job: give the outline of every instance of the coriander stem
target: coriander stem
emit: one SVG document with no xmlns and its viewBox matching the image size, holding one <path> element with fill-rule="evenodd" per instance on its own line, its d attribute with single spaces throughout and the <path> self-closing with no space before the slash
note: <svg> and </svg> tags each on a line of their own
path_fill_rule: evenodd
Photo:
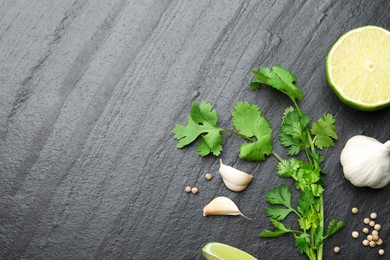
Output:
<svg viewBox="0 0 390 260">
<path fill-rule="evenodd" d="M 280 162 L 284 161 L 283 160 L 283 158 L 282 158 L 274 151 L 272 151 L 272 155 Z"/>
<path fill-rule="evenodd" d="M 240 134 L 240 133 L 229 129 L 223 128 L 220 129 L 231 134 L 233 134 L 241 137 L 248 141 L 253 142 L 254 142 L 254 140 L 242 134 Z"/>
</svg>

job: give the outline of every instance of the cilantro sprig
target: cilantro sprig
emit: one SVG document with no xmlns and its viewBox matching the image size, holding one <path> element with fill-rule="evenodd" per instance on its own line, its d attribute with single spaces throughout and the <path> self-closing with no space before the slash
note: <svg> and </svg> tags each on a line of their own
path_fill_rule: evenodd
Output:
<svg viewBox="0 0 390 260">
<path fill-rule="evenodd" d="M 291 99 L 293 106 L 287 107 L 283 114 L 278 136 L 281 145 L 287 149 L 287 154 L 292 158 L 282 159 L 272 148 L 272 130 L 268 120 L 261 112 L 258 106 L 241 101 L 236 104 L 232 113 L 232 124 L 235 130 L 219 127 L 218 122 L 218 116 L 212 105 L 204 101 L 200 103 L 193 102 L 186 126 L 177 123 L 174 129 L 174 137 L 178 142 L 179 149 L 198 141 L 197 151 L 202 157 L 211 154 L 217 156 L 221 153 L 224 140 L 223 132 L 236 135 L 242 138 L 243 142 L 240 147 L 239 157 L 251 161 L 263 161 L 271 154 L 278 160 L 277 173 L 281 178 L 289 178 L 294 180 L 298 195 L 296 203 L 292 203 L 293 193 L 287 185 L 283 184 L 270 189 L 266 193 L 266 201 L 270 204 L 265 213 L 269 218 L 274 230 L 265 230 L 260 233 L 260 237 L 278 237 L 292 232 L 298 253 L 305 254 L 311 259 L 321 260 L 323 253 L 323 242 L 344 226 L 344 221 L 331 220 L 325 232 L 323 195 L 325 188 L 323 176 L 326 172 L 321 166 L 325 157 L 319 152 L 323 149 L 333 147 L 337 137 L 334 117 L 330 114 L 325 114 L 314 122 L 308 113 L 303 113 L 298 103 L 304 97 L 304 93 L 294 84 L 296 77 L 289 71 L 279 66 L 275 66 L 270 69 L 265 67 L 253 72 L 255 80 L 248 84 L 254 89 L 258 89 L 264 86 L 269 86 L 285 94 Z M 296 228 L 285 226 L 282 222 L 292 213 L 297 219 Z M 305 154 L 306 160 L 296 159 L 301 152 Z"/>
</svg>

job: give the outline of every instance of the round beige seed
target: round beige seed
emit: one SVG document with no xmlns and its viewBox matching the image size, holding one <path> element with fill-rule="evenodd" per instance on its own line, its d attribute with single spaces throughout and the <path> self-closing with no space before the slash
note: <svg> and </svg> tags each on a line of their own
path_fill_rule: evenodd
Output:
<svg viewBox="0 0 390 260">
<path fill-rule="evenodd" d="M 357 238 L 359 237 L 359 233 L 357 231 L 353 231 L 352 233 L 352 237 L 356 239 Z"/>
<path fill-rule="evenodd" d="M 368 235 L 367 238 L 368 241 L 372 241 L 373 239 L 372 240 L 373 236 L 372 235 Z"/>
<path fill-rule="evenodd" d="M 376 219 L 377 217 L 377 213 L 374 212 L 370 214 L 370 218 L 372 219 Z"/>
<path fill-rule="evenodd" d="M 370 228 L 371 227 L 374 227 L 375 226 L 375 222 L 371 220 L 369 223 Z"/>
<path fill-rule="evenodd" d="M 383 241 L 380 237 L 377 242 L 376 240 L 376 245 L 382 245 Z"/>
<path fill-rule="evenodd" d="M 198 188 L 194 187 L 191 189 L 192 194 L 193 193 L 194 194 L 198 193 Z"/>
<path fill-rule="evenodd" d="M 352 213 L 355 214 L 357 214 L 359 212 L 358 208 L 354 207 L 352 209 Z"/>
<path fill-rule="evenodd" d="M 366 224 L 369 224 L 370 220 L 369 218 L 365 218 L 363 222 Z"/>
<path fill-rule="evenodd" d="M 341 250 L 340 247 L 336 246 L 335 248 L 334 246 L 334 253 L 338 254 L 340 251 Z"/>
<path fill-rule="evenodd" d="M 214 176 L 210 173 L 206 173 L 205 176 L 205 177 L 207 180 L 211 180 L 213 177 Z"/>
<path fill-rule="evenodd" d="M 185 188 L 185 192 L 189 193 L 190 191 L 191 193 L 191 188 L 192 187 L 188 186 Z"/>
<path fill-rule="evenodd" d="M 381 225 L 377 224 L 375 224 L 374 227 L 375 230 L 379 231 L 381 229 Z"/>
<path fill-rule="evenodd" d="M 375 247 L 376 245 L 375 241 L 370 241 L 369 244 L 370 247 Z"/>
<path fill-rule="evenodd" d="M 381 249 L 378 251 L 379 255 L 384 255 L 385 253 L 386 252 L 382 249 Z"/>
<path fill-rule="evenodd" d="M 371 234 L 374 236 L 374 235 L 378 235 L 380 233 L 376 230 L 373 230 Z"/>
<path fill-rule="evenodd" d="M 362 243 L 364 246 L 368 246 L 370 241 L 369 241 L 366 239 L 362 241 Z"/>
<path fill-rule="evenodd" d="M 379 236 L 377 235 L 372 235 L 372 240 L 374 241 L 378 241 L 379 240 Z"/>
<path fill-rule="evenodd" d="M 369 229 L 367 228 L 363 228 L 363 230 L 362 230 L 364 234 L 368 234 L 369 233 Z"/>
</svg>

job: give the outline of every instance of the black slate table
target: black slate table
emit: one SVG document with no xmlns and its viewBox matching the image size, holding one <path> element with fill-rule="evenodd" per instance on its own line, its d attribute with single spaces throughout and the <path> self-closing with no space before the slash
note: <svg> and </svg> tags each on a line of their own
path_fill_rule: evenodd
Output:
<svg viewBox="0 0 390 260">
<path fill-rule="evenodd" d="M 369 1 L 245 1 L 119 1 L 81 1 L 0 1 L 0 259 L 201 259 L 201 246 L 210 241 L 218 241 L 238 247 L 262 259 L 306 259 L 295 251 L 292 236 L 269 240 L 257 237 L 260 231 L 271 226 L 265 214 L 265 190 L 281 183 L 293 185 L 290 180 L 279 179 L 276 174 L 276 160 L 271 157 L 262 163 L 251 163 L 238 158 L 239 139 L 228 135 L 221 158 L 228 164 L 254 174 L 254 180 L 245 192 L 234 193 L 226 189 L 218 173 L 219 157 L 198 157 L 194 146 L 181 150 L 177 149 L 172 130 L 177 122 L 185 124 L 191 102 L 204 100 L 213 104 L 224 126 L 230 127 L 231 111 L 236 101 L 243 100 L 258 104 L 274 128 L 274 150 L 285 156 L 285 149 L 278 144 L 276 133 L 284 108 L 291 105 L 287 98 L 266 87 L 256 92 L 248 88 L 252 69 L 279 64 L 291 70 L 298 77 L 297 84 L 306 94 L 300 105 L 315 118 L 329 112 L 335 116 L 339 139 L 335 148 L 323 151 L 327 159 L 324 167 L 330 172 L 326 178 L 325 208 L 326 222 L 333 218 L 346 220 L 346 228 L 326 242 L 324 252 L 325 259 L 380 259 L 377 250 L 363 247 L 360 241 L 352 239 L 351 232 L 362 227 L 362 219 L 374 210 L 383 226 L 384 248 L 389 256 L 389 188 L 378 190 L 353 187 L 343 176 L 339 155 L 346 141 L 354 135 L 365 134 L 384 142 L 390 138 L 390 109 L 373 112 L 360 112 L 342 104 L 328 86 L 325 73 L 325 59 L 333 43 L 344 33 L 353 28 L 369 24 L 390 28 L 390 4 L 387 0 Z M 214 196 L 229 196 L 252 221 L 239 217 L 202 217 L 202 209 Z M 186 185 L 197 186 L 200 192 L 196 195 L 184 193 Z M 212 172 L 215 177 L 210 183 L 204 179 L 204 172 Z M 349 212 L 355 205 L 362 212 L 356 217 Z M 333 246 L 340 246 L 342 250 L 337 256 L 333 252 Z"/>
</svg>

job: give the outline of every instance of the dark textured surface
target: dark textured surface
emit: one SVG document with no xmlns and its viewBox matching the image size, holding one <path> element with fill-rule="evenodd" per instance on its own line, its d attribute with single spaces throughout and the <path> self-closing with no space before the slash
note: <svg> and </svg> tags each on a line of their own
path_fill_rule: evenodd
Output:
<svg viewBox="0 0 390 260">
<path fill-rule="evenodd" d="M 0 259 L 200 259 L 201 246 L 210 241 L 220 241 L 240 248 L 262 259 L 305 259 L 295 251 L 292 236 L 271 240 L 262 239 L 257 236 L 260 230 L 270 226 L 265 215 L 264 190 L 280 183 L 293 184 L 276 176 L 276 160 L 271 157 L 261 164 L 239 160 L 237 154 L 240 140 L 227 135 L 222 157 L 225 163 L 254 174 L 254 180 L 247 190 L 239 194 L 228 191 L 217 174 L 219 158 L 198 156 L 192 147 L 178 151 L 171 132 L 176 122 L 185 123 L 191 100 L 212 102 L 219 115 L 221 124 L 229 128 L 230 114 L 236 100 L 246 100 L 258 104 L 276 131 L 284 108 L 291 104 L 285 97 L 267 88 L 255 92 L 247 87 L 253 68 L 278 64 L 290 69 L 298 78 L 297 84 L 307 93 L 300 106 L 316 118 L 327 112 L 335 115 L 340 139 L 335 149 L 325 151 L 328 184 L 325 196 L 326 219 L 346 219 L 346 228 L 325 243 L 324 256 L 328 259 L 372 259 L 378 257 L 377 250 L 363 247 L 360 241 L 351 239 L 352 230 L 361 228 L 361 220 L 372 211 L 376 211 L 383 226 L 384 249 L 389 252 L 389 188 L 378 190 L 356 188 L 344 179 L 339 161 L 340 150 L 352 135 L 364 134 L 385 142 L 390 136 L 390 109 L 371 113 L 355 111 L 341 103 L 327 86 L 324 62 L 329 49 L 339 36 L 350 29 L 368 24 L 390 28 L 390 5 L 387 0 L 369 1 L 152 1 L 82 1 L 0 1 Z M 252 221 L 237 217 L 202 217 L 202 207 L 218 194 L 232 198 Z M 185 194 L 185 185 L 196 185 L 200 191 L 196 196 Z M 208 183 L 203 176 L 209 170 L 217 176 Z M 349 210 L 355 205 L 363 213 L 354 217 Z M 335 257 L 332 250 L 338 244 L 343 251 Z M 274 149 L 281 154 L 286 155 L 275 139 Z"/>
</svg>

